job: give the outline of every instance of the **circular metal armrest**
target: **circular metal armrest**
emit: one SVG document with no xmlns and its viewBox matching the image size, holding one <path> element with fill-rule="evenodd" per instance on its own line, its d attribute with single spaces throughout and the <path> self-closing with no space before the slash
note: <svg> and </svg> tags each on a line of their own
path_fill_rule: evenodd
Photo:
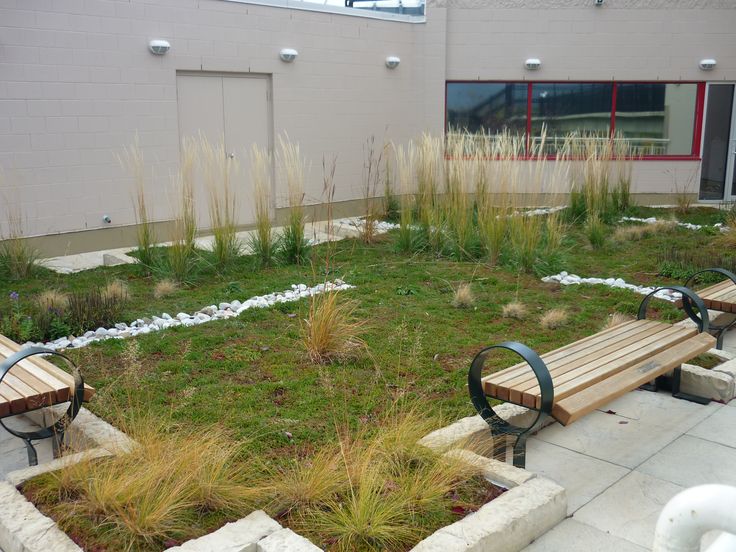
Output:
<svg viewBox="0 0 736 552">
<path fill-rule="evenodd" d="M 61 353 L 42 347 L 28 347 L 6 358 L 0 365 L 0 382 L 13 367 L 21 361 L 32 356 L 41 355 L 53 355 L 63 358 L 70 368 L 74 379 L 74 387 L 71 398 L 69 400 L 70 404 L 65 414 L 50 426 L 45 427 L 33 432 L 23 432 L 6 426 L 0 418 L 0 422 L 10 434 L 25 440 L 37 440 L 57 436 L 63 433 L 79 412 L 84 396 L 84 383 L 81 373 L 73 362 L 66 356 Z"/>
<path fill-rule="evenodd" d="M 471 363 L 468 375 L 468 383 L 471 400 L 478 413 L 492 428 L 508 433 L 524 433 L 530 431 L 538 425 L 546 415 L 551 413 L 554 396 L 553 383 L 548 369 L 537 353 L 530 348 L 518 342 L 505 342 L 482 349 L 476 356 Z M 505 349 L 513 352 L 522 358 L 532 369 L 539 383 L 541 402 L 538 415 L 533 424 L 528 428 L 517 428 L 501 418 L 495 413 L 486 398 L 481 379 L 483 366 L 489 353 L 495 349 Z"/>
<path fill-rule="evenodd" d="M 674 286 L 662 286 L 647 295 L 642 301 L 640 305 L 637 318 L 640 320 L 646 319 L 647 309 L 650 300 L 655 294 L 664 289 L 667 289 L 678 292 L 682 295 L 682 300 L 683 308 L 690 319 L 696 323 L 700 332 L 707 332 L 709 328 L 709 317 L 707 308 L 701 298 L 693 291 L 689 288 L 682 286 L 672 285 Z M 697 307 L 700 317 L 695 313 L 693 306 Z"/>
<path fill-rule="evenodd" d="M 683 286 L 690 288 L 690 283 L 694 281 L 696 277 L 702 274 L 711 272 L 720 274 L 725 276 L 729 279 L 736 285 L 736 274 L 726 269 L 718 267 L 711 267 L 694 273 L 688 277 L 688 279 L 684 282 Z"/>
</svg>

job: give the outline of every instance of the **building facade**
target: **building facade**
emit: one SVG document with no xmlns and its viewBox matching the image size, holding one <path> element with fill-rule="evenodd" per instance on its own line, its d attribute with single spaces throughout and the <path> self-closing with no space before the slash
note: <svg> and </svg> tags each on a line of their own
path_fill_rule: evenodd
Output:
<svg viewBox="0 0 736 552">
<path fill-rule="evenodd" d="M 731 200 L 734 195 L 736 44 L 736 1 L 721 0 L 435 0 L 426 7 L 426 15 L 408 15 L 287 0 L 0 0 L 0 154 L 4 202 L 23 212 L 26 235 L 42 237 L 41 248 L 59 254 L 133 244 L 135 218 L 131 179 L 117 157 L 137 139 L 147 162 L 152 218 L 164 225 L 172 216 L 171 180 L 178 170 L 181 138 L 201 134 L 224 142 L 227 152 L 247 163 L 247 150 L 253 142 L 270 148 L 286 132 L 313 164 L 307 176 L 306 204 L 322 202 L 322 158 L 338 158 L 335 176 L 338 212 L 357 214 L 367 138 L 402 143 L 426 131 L 439 136 L 450 129 L 524 132 L 532 145 L 546 127 L 548 154 L 555 155 L 556 138 L 573 131 L 627 138 L 634 148 L 633 191 L 643 203 L 671 203 L 673 192 L 687 192 L 709 201 Z M 241 226 L 253 223 L 250 186 L 245 178 L 239 188 Z M 286 206 L 285 184 L 277 177 L 274 186 L 274 217 Z M 162 56 L 149 51 L 150 40 L 167 40 L 171 49 Z M 278 54 L 284 47 L 298 51 L 295 61 L 283 62 Z M 7 208 L 0 211 L 0 232 L 8 233 Z M 389 55 L 401 59 L 396 68 L 386 66 Z"/>
</svg>

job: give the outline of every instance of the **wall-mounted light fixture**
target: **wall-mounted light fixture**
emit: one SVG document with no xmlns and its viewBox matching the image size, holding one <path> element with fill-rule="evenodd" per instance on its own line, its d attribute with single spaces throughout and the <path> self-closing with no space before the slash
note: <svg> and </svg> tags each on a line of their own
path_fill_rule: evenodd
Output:
<svg viewBox="0 0 736 552">
<path fill-rule="evenodd" d="M 298 55 L 298 51 L 294 49 L 290 48 L 284 48 L 279 51 L 279 56 L 281 60 L 287 63 L 291 63 L 296 59 Z"/>
<path fill-rule="evenodd" d="M 706 71 L 714 69 L 716 65 L 716 60 L 711 58 L 707 59 L 703 59 L 699 61 L 699 68 L 702 70 Z"/>
<path fill-rule="evenodd" d="M 540 59 L 536 58 L 530 58 L 525 61 L 524 65 L 527 70 L 537 70 L 541 67 L 541 63 Z"/>
<path fill-rule="evenodd" d="M 385 65 L 390 69 L 394 69 L 399 66 L 400 62 L 400 58 L 396 56 L 388 56 L 385 60 Z"/>
<path fill-rule="evenodd" d="M 604 4 L 604 0 L 594 0 L 594 5 L 597 7 L 599 7 L 603 5 Z"/>
<path fill-rule="evenodd" d="M 161 39 L 154 39 L 149 42 L 149 48 L 152 53 L 158 55 L 163 55 L 167 53 L 170 49 L 170 44 L 168 41 Z"/>
</svg>

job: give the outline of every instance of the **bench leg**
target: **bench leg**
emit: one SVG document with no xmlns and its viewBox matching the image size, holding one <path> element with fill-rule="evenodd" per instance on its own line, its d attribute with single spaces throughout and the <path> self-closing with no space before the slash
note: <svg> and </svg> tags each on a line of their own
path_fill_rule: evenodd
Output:
<svg viewBox="0 0 736 552">
<path fill-rule="evenodd" d="M 23 439 L 26 447 L 28 459 L 29 466 L 35 466 L 38 464 L 38 460 L 37 453 L 30 439 Z"/>
<path fill-rule="evenodd" d="M 680 391 L 681 379 L 681 366 L 676 367 L 673 372 L 671 387 L 672 385 L 672 396 L 679 399 L 685 400 L 699 404 L 706 405 L 710 403 L 710 399 L 686 393 Z"/>
<path fill-rule="evenodd" d="M 685 400 L 699 404 L 706 405 L 710 403 L 710 399 L 682 392 L 681 389 L 681 365 L 673 370 L 673 374 L 671 378 L 666 376 L 661 376 L 650 382 L 640 386 L 642 390 L 657 392 L 660 389 L 671 391 L 673 397 L 678 399 Z"/>
<path fill-rule="evenodd" d="M 513 449 L 513 466 L 524 469 L 525 465 L 526 449 L 527 433 L 522 433 L 517 439 Z"/>
</svg>

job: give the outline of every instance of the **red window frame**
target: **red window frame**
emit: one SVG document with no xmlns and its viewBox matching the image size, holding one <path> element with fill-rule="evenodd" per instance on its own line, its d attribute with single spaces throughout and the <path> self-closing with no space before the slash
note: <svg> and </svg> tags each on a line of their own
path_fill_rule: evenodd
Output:
<svg viewBox="0 0 736 552">
<path fill-rule="evenodd" d="M 615 134 L 615 124 L 618 84 L 697 84 L 691 154 L 653 155 L 640 156 L 629 158 L 633 160 L 654 161 L 701 161 L 701 146 L 703 117 L 706 83 L 702 81 L 644 81 L 640 80 L 636 81 L 624 80 L 602 81 L 577 80 L 573 81 L 547 80 L 537 80 L 533 81 L 521 80 L 447 80 L 445 88 L 445 135 L 448 130 L 447 89 L 449 84 L 495 83 L 502 84 L 527 84 L 527 102 L 526 143 L 527 155 L 524 159 L 535 159 L 528 155 L 532 133 L 532 88 L 534 84 L 605 84 L 610 83 L 612 90 L 611 120 L 609 126 L 611 139 Z M 556 156 L 550 155 L 547 159 L 554 160 Z"/>
</svg>

